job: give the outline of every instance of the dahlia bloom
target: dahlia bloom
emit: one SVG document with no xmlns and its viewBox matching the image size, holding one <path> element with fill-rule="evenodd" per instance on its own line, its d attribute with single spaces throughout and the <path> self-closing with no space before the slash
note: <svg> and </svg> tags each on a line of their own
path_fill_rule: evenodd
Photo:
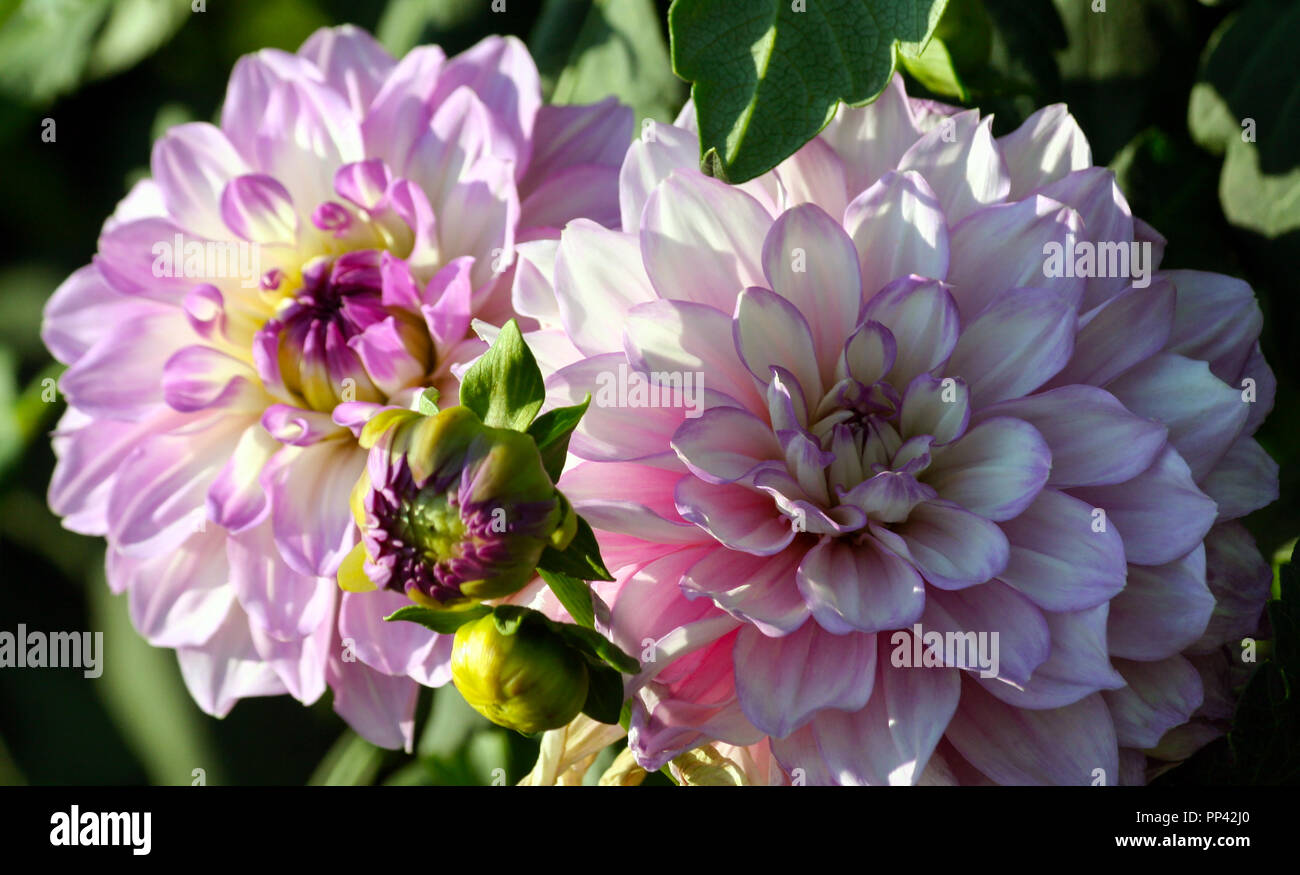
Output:
<svg viewBox="0 0 1300 875">
<path fill-rule="evenodd" d="M 547 368 L 551 405 L 596 398 L 569 445 L 575 458 L 558 485 L 595 529 L 616 582 L 596 586 L 610 606 L 609 634 L 646 667 L 634 681 L 629 745 L 647 770 L 701 747 L 740 779 L 812 783 L 1136 783 L 1220 734 L 1231 707 L 1229 646 L 1256 632 L 1270 573 L 1238 518 L 1277 498 L 1277 467 L 1251 436 L 1273 404 L 1274 380 L 1256 344 L 1262 317 L 1248 285 L 1223 275 L 1158 268 L 1165 241 L 1131 213 L 1109 170 L 1093 166 L 1085 136 L 1063 106 L 1046 107 L 1001 139 L 979 113 L 907 98 L 899 78 L 868 108 L 841 107 L 826 130 L 772 172 L 735 188 L 701 175 L 690 113 L 633 145 L 620 171 L 621 231 L 578 219 L 555 241 L 527 244 L 514 280 L 515 307 L 543 325 L 528 341 Z M 599 403 L 610 379 L 646 381 L 639 407 Z M 700 392 L 702 416 L 686 395 Z"/>
<path fill-rule="evenodd" d="M 331 686 L 336 711 L 378 745 L 409 747 L 417 685 L 445 683 L 451 640 L 410 624 L 383 629 L 381 618 L 406 600 L 399 593 L 339 593 L 334 574 L 358 539 L 347 497 L 367 461 L 356 434 L 381 406 L 408 406 L 425 386 L 455 398 L 454 369 L 484 349 L 468 329 L 472 318 L 506 321 L 515 242 L 552 236 L 574 216 L 617 222 L 617 167 L 631 133 L 632 113 L 612 100 L 592 107 L 542 107 L 536 68 L 519 41 L 491 37 L 451 59 L 436 47 L 419 47 L 397 62 L 365 32 L 348 26 L 318 31 L 294 54 L 269 49 L 240 59 L 232 74 L 219 124 L 178 125 L 154 144 L 151 177 L 135 186 L 104 227 L 95 258 L 59 287 L 46 308 L 43 340 L 68 368 L 59 384 L 69 406 L 53 438 L 58 461 L 48 500 L 70 530 L 106 538 L 108 584 L 128 596 L 133 623 L 152 644 L 176 649 L 185 681 L 200 707 L 220 717 L 241 697 L 285 693 L 310 703 Z"/>
</svg>

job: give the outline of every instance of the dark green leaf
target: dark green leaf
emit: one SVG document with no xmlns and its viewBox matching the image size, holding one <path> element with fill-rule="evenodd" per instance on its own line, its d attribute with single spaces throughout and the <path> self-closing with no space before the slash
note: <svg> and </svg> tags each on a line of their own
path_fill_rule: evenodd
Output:
<svg viewBox="0 0 1300 875">
<path fill-rule="evenodd" d="M 508 636 L 515 635 L 524 622 L 544 622 L 551 623 L 548 618 L 538 612 L 531 609 L 509 604 L 502 604 L 492 609 L 493 619 L 497 629 L 502 635 Z"/>
<path fill-rule="evenodd" d="M 489 426 L 525 431 L 542 405 L 545 393 L 541 371 L 523 339 L 516 321 L 511 319 L 502 329 L 491 347 L 465 374 L 460 387 L 460 403 L 474 411 Z"/>
<path fill-rule="evenodd" d="M 673 70 L 691 83 L 701 137 L 701 163 L 706 172 L 730 182 L 742 182 L 770 170 L 818 133 L 830 121 L 840 100 L 858 106 L 872 101 L 884 90 L 894 71 L 895 51 L 917 58 L 941 16 L 946 0 L 729 0 L 674 0 L 669 13 Z"/>
<path fill-rule="evenodd" d="M 527 428 L 528 432 L 534 439 L 542 456 L 544 467 L 554 483 L 558 481 L 566 458 L 571 435 L 588 408 L 591 399 L 589 393 L 581 404 L 553 409 L 539 417 Z"/>
<path fill-rule="evenodd" d="M 439 413 L 438 403 L 440 395 L 439 391 L 435 388 L 429 388 L 422 391 L 418 397 L 418 411 L 425 416 L 431 416 Z"/>
<path fill-rule="evenodd" d="M 592 598 L 589 586 L 585 581 L 561 572 L 553 571 L 538 567 L 538 572 L 570 615 L 579 625 L 594 629 L 594 613 L 592 605 Z"/>
<path fill-rule="evenodd" d="M 623 677 L 619 672 L 607 667 L 590 667 L 589 672 L 589 685 L 587 698 L 581 712 L 599 722 L 609 724 L 618 724 L 624 698 L 624 690 Z"/>
<path fill-rule="evenodd" d="M 465 623 L 486 615 L 491 609 L 480 604 L 464 610 L 436 610 L 418 605 L 409 605 L 401 608 L 385 618 L 386 621 L 406 621 L 418 623 L 435 632 L 446 634 L 454 633 L 459 627 Z"/>
<path fill-rule="evenodd" d="M 603 564 L 596 538 L 589 524 L 579 516 L 577 532 L 567 549 L 562 552 L 549 547 L 543 552 L 538 568 L 546 580 L 546 573 L 557 573 L 575 578 L 580 581 L 591 580 L 609 581 L 614 579 Z M 588 598 L 588 611 L 590 611 L 590 599 Z"/>
<path fill-rule="evenodd" d="M 571 624 L 558 624 L 554 624 L 572 647 L 578 650 L 594 665 L 604 664 L 628 674 L 636 674 L 640 669 L 640 664 L 595 630 Z"/>
</svg>

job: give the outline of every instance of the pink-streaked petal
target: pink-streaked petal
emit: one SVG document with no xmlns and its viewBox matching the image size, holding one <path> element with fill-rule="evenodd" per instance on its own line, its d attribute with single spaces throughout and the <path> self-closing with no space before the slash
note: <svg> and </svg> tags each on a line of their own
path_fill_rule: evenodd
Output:
<svg viewBox="0 0 1300 875">
<path fill-rule="evenodd" d="M 218 240 L 225 239 L 229 233 L 221 211 L 221 194 L 229 180 L 249 173 L 250 169 L 221 130 L 209 123 L 195 122 L 172 127 L 154 143 L 151 162 L 152 175 L 159 187 L 168 213 L 182 226 L 204 237 Z"/>
<path fill-rule="evenodd" d="M 1063 612 L 1082 610 L 1108 601 L 1123 588 L 1126 574 L 1125 553 L 1126 542 L 1116 530 L 1119 526 L 1108 521 L 1101 532 L 1091 504 L 1049 488 L 1041 491 L 1033 503 L 1018 517 L 1000 524 L 1011 545 L 1009 562 L 999 577 L 1045 610 Z"/>
<path fill-rule="evenodd" d="M 596 165 L 580 165 L 559 171 L 538 185 L 521 201 L 519 221 L 522 228 L 563 228 L 568 222 L 581 218 L 589 219 L 607 228 L 617 228 L 620 223 L 617 200 L 618 192 L 618 172 L 616 167 Z"/>
<path fill-rule="evenodd" d="M 681 480 L 676 489 L 676 507 L 682 517 L 700 527 L 729 548 L 759 555 L 770 555 L 780 552 L 794 539 L 794 531 L 789 521 L 777 511 L 776 506 L 768 495 L 733 485 L 713 485 L 688 475 Z"/>
<path fill-rule="evenodd" d="M 797 729 L 824 708 L 855 711 L 863 707 L 871 695 L 876 672 L 876 635 L 857 633 L 832 635 L 811 621 L 785 637 L 771 638 L 751 627 L 742 628 L 737 638 L 733 658 L 735 664 L 737 692 L 743 712 L 755 726 L 771 736 L 782 737 Z"/>
<path fill-rule="evenodd" d="M 1167 429 L 1159 423 L 1134 415 L 1109 393 L 1091 386 L 1071 385 L 1018 399 L 1005 401 L 979 411 L 976 421 L 997 416 L 1015 417 L 1031 424 L 1042 435 L 1051 451 L 1051 472 L 1046 485 L 1060 488 L 1124 482 L 1145 470 L 1165 444 Z"/>
<path fill-rule="evenodd" d="M 1008 198 L 1017 201 L 1036 188 L 1061 178 L 1070 172 L 1085 169 L 1092 165 L 1091 151 L 1085 135 L 1064 104 L 1052 104 L 1036 111 L 1011 133 L 999 138 L 997 142 L 1007 167 L 1011 184 Z"/>
<path fill-rule="evenodd" d="M 806 551 L 797 544 L 792 546 L 776 556 L 754 556 L 720 547 L 713 550 L 693 565 L 683 577 L 680 584 L 688 599 L 703 595 L 712 598 L 717 605 L 739 619 L 749 622 L 763 634 L 775 637 L 788 634 L 801 626 L 811 614 L 797 587 L 796 570 Z"/>
<path fill-rule="evenodd" d="M 237 604 L 232 603 L 224 620 L 216 631 L 201 647 L 177 647 L 177 657 L 183 679 L 196 704 L 206 713 L 215 717 L 225 717 L 240 698 L 277 695 L 288 691 L 282 680 L 256 649 L 249 628 L 247 618 Z"/>
<path fill-rule="evenodd" d="M 733 331 L 735 347 L 745 365 L 755 377 L 764 382 L 770 381 L 773 366 L 791 372 L 807 397 L 821 397 L 823 386 L 816 343 L 809 324 L 800 311 L 787 299 L 764 288 L 752 287 L 745 289 L 736 301 Z"/>
<path fill-rule="evenodd" d="M 258 422 L 246 428 L 240 437 L 231 456 L 213 482 L 207 493 L 207 514 L 215 523 L 232 532 L 237 533 L 260 521 L 268 507 L 266 496 L 259 479 L 262 469 L 281 446 Z"/>
<path fill-rule="evenodd" d="M 894 529 L 895 534 L 905 547 L 905 557 L 910 559 L 930 583 L 942 589 L 958 589 L 988 580 L 998 575 L 1006 567 L 1008 559 L 1008 541 L 996 524 L 953 504 L 929 501 L 914 508 L 907 521 Z M 883 541 L 891 549 L 895 549 L 896 539 Z M 879 538 L 882 530 L 873 529 Z"/>
<path fill-rule="evenodd" d="M 338 620 L 339 634 L 345 648 L 349 647 L 355 656 L 371 668 L 390 676 L 411 676 L 430 686 L 440 686 L 450 679 L 450 665 L 440 658 L 444 650 L 449 658 L 452 636 L 435 633 L 416 623 L 399 621 L 387 622 L 383 618 L 411 603 L 403 594 L 385 590 L 373 592 L 342 594 Z M 425 668 L 432 663 L 436 670 L 430 676 Z"/>
<path fill-rule="evenodd" d="M 227 547 L 231 584 L 250 622 L 277 640 L 294 640 L 311 634 L 333 614 L 337 585 L 333 580 L 300 574 L 288 566 L 280 557 L 269 523 L 265 522 L 230 538 Z"/>
<path fill-rule="evenodd" d="M 867 302 L 862 319 L 878 322 L 890 331 L 896 343 L 896 358 L 887 380 L 893 385 L 905 386 L 920 373 L 929 372 L 949 358 L 960 334 L 958 310 L 951 292 L 941 281 L 911 275 L 892 282 Z"/>
<path fill-rule="evenodd" d="M 901 74 L 896 74 L 879 97 L 865 107 L 853 107 L 843 103 L 838 106 L 833 118 L 820 135 L 839 155 L 844 166 L 847 191 L 861 193 L 887 172 L 894 169 L 907 151 L 920 137 L 922 133 L 915 120 L 911 103 L 906 95 Z"/>
<path fill-rule="evenodd" d="M 300 48 L 297 54 L 313 62 L 321 71 L 327 84 L 336 91 L 344 95 L 355 116 L 361 119 L 396 63 L 384 48 L 367 32 L 351 24 L 345 24 L 337 27 L 318 29 Z"/>
<path fill-rule="evenodd" d="M 730 483 L 742 478 L 762 462 L 783 459 L 781 446 L 768 423 L 740 408 L 718 407 L 704 412 L 699 418 L 687 420 L 674 434 L 672 446 L 684 463 L 701 478 L 714 483 Z"/>
<path fill-rule="evenodd" d="M 224 222 L 231 232 L 246 241 L 255 244 L 290 246 L 296 244 L 299 227 L 299 220 L 291 194 L 277 179 L 264 174 L 247 174 L 233 179 L 221 190 L 221 213 Z"/>
<path fill-rule="evenodd" d="M 1107 526 L 1116 529 L 1122 538 L 1125 555 L 1129 562 L 1146 565 L 1161 565 L 1185 555 L 1199 543 L 1213 523 L 1217 513 L 1216 505 L 1195 484 L 1187 464 L 1173 448 L 1166 447 L 1147 470 L 1122 484 L 1074 488 L 1070 493 L 1093 507 L 1105 509 Z"/>
<path fill-rule="evenodd" d="M 311 576 L 331 577 L 356 541 L 356 533 L 349 505 L 350 494 L 365 465 L 366 453 L 349 440 L 327 440 L 305 447 L 284 447 L 263 470 L 262 483 L 271 499 L 271 516 L 275 541 L 286 562 L 299 573 Z"/>
<path fill-rule="evenodd" d="M 1211 372 L 1206 363 L 1171 354 L 1160 354 L 1133 368 L 1106 386 L 1131 412 L 1164 423 L 1169 429 L 1168 441 L 1186 460 L 1195 481 L 1203 478 L 1225 454 L 1243 428 L 1250 405 L 1243 400 L 1241 392 L 1225 384 Z"/>
<path fill-rule="evenodd" d="M 814 138 L 775 168 L 772 175 L 779 187 L 781 205 L 788 210 L 806 204 L 814 204 L 835 217 L 842 216 L 847 203 L 844 165 L 835 150 L 821 138 Z"/>
<path fill-rule="evenodd" d="M 416 706 L 420 687 L 409 678 L 389 676 L 374 670 L 359 660 L 346 661 L 341 643 L 336 637 L 326 665 L 326 679 L 334 693 L 333 708 L 361 736 L 375 745 L 391 749 L 403 749 L 409 753 L 412 749 Z"/>
<path fill-rule="evenodd" d="M 816 546 L 807 552 L 798 570 L 797 583 L 817 623 L 832 634 L 841 635 L 857 632 L 874 632 L 909 626 L 920 617 L 925 605 L 925 586 L 921 576 L 911 564 L 868 538 L 855 545 L 824 536 Z"/>
<path fill-rule="evenodd" d="M 619 196 L 622 231 L 636 233 L 641 226 L 642 215 L 646 202 L 655 188 L 675 170 L 694 170 L 698 164 L 698 135 L 673 126 L 654 124 L 647 133 L 632 142 L 621 165 L 619 177 Z"/>
<path fill-rule="evenodd" d="M 1017 516 L 1031 503 L 1047 481 L 1052 465 L 1052 455 L 1041 434 L 1029 423 L 1008 417 L 997 417 L 983 421 L 952 443 L 934 452 L 931 464 L 922 477 L 939 495 L 989 519 L 1001 521 Z"/>
<path fill-rule="evenodd" d="M 869 298 L 897 278 L 913 274 L 939 280 L 947 279 L 949 263 L 949 232 L 938 199 L 923 177 L 917 172 L 896 173 L 891 171 L 854 199 L 844 211 L 844 225 L 859 255 L 863 294 Z"/>
<path fill-rule="evenodd" d="M 562 233 L 560 247 L 555 259 L 555 289 L 560 317 L 570 338 L 578 349 L 588 355 L 619 351 L 621 347 L 619 333 L 609 327 L 620 325 L 631 307 L 658 298 L 641 263 L 641 246 L 636 236 L 606 229 L 589 220 L 579 220 L 569 224 Z"/>
<path fill-rule="evenodd" d="M 1114 726 L 1101 694 L 1094 694 L 1063 708 L 1043 710 L 1024 709 L 1002 703 L 970 679 L 964 681 L 959 705 L 945 736 L 967 761 L 997 783 L 1015 785 L 1091 785 L 1097 779 L 1098 769 L 1108 785 L 1118 781 L 1118 748 Z"/>
<path fill-rule="evenodd" d="M 697 543 L 709 540 L 698 528 L 683 521 L 676 508 L 675 490 L 683 475 L 679 472 L 639 464 L 583 462 L 563 473 L 558 485 L 579 513 L 596 529 L 629 535 L 664 543 Z M 610 482 L 621 483 L 616 499 L 611 497 L 609 487 Z"/>
<path fill-rule="evenodd" d="M 1114 721 L 1118 743 L 1124 746 L 1145 749 L 1156 747 L 1167 730 L 1188 722 L 1203 702 L 1204 692 L 1200 677 L 1193 665 L 1181 656 L 1175 655 L 1157 662 L 1138 662 L 1117 659 L 1117 667 L 1128 685 L 1123 688 L 1102 693 Z"/>
<path fill-rule="evenodd" d="M 110 549 L 107 559 L 107 571 L 115 590 L 128 592 L 128 605 L 133 625 L 151 645 L 158 647 L 202 646 L 213 637 L 226 619 L 236 595 L 228 584 L 228 569 L 225 559 L 223 533 L 214 528 L 211 532 L 199 533 L 190 538 L 176 551 L 145 559 L 126 557 Z"/>
<path fill-rule="evenodd" d="M 972 404 L 979 407 L 1022 396 L 1039 387 L 1067 363 L 1072 353 L 1076 321 L 1074 305 L 1051 290 L 1039 288 L 1013 288 L 999 294 L 973 323 L 967 325 L 955 347 L 946 370 L 965 379 L 970 387 Z"/>
<path fill-rule="evenodd" d="M 954 225 L 981 207 L 1004 200 L 1011 188 L 1006 168 L 991 132 L 991 116 L 980 120 L 978 112 L 972 110 L 953 115 L 951 126 L 940 125 L 916 141 L 901 158 L 898 165 L 900 171 L 917 170 L 938 195 L 949 224 Z"/>
<path fill-rule="evenodd" d="M 731 313 L 742 289 L 764 284 L 759 245 L 773 223 L 770 214 L 756 201 L 742 191 L 696 172 L 673 172 L 649 195 L 642 218 L 640 237 L 645 269 L 659 298 L 696 301 Z"/>
</svg>

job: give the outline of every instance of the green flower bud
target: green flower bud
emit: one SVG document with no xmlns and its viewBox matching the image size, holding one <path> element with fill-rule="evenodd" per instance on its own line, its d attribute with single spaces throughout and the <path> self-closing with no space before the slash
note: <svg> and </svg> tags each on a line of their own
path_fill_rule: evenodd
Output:
<svg viewBox="0 0 1300 875">
<path fill-rule="evenodd" d="M 589 683 L 588 668 L 582 655 L 572 649 L 540 618 L 523 617 L 514 627 L 514 634 L 505 634 L 497 624 L 497 618 L 490 614 L 461 626 L 455 634 L 451 662 L 452 679 L 468 703 L 494 723 L 529 735 L 566 725 L 577 716 L 586 701 Z"/>
</svg>

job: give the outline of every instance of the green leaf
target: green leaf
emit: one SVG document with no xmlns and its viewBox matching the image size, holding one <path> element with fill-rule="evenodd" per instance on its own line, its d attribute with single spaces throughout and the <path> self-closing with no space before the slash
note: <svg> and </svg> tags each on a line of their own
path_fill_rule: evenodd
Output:
<svg viewBox="0 0 1300 875">
<path fill-rule="evenodd" d="M 589 671 L 589 684 L 587 697 L 581 712 L 601 723 L 618 724 L 624 698 L 624 687 L 622 675 L 614 669 L 603 667 L 591 667 Z"/>
<path fill-rule="evenodd" d="M 541 371 L 523 339 L 516 321 L 512 319 L 501 330 L 491 348 L 471 366 L 465 374 L 460 387 L 460 403 L 474 411 L 484 423 L 490 426 L 525 431 L 542 405 L 545 393 Z"/>
<path fill-rule="evenodd" d="M 545 579 L 546 573 L 557 573 L 576 578 L 580 581 L 591 580 L 610 581 L 614 579 L 605 566 L 600 555 L 599 546 L 590 525 L 579 516 L 577 532 L 566 550 L 559 551 L 549 547 L 545 549 L 537 566 Z"/>
<path fill-rule="evenodd" d="M 572 618 L 579 624 L 588 628 L 594 628 L 594 613 L 589 585 L 585 581 L 564 573 L 550 570 L 539 567 L 538 571 L 540 575 Z"/>
<path fill-rule="evenodd" d="M 592 665 L 604 664 L 623 673 L 634 674 L 640 671 L 640 664 L 601 634 L 595 630 L 571 624 L 560 624 L 548 620 L 565 638 L 570 645 L 581 652 Z"/>
<path fill-rule="evenodd" d="M 708 172 L 728 182 L 744 182 L 773 168 L 819 132 L 831 120 L 839 101 L 861 106 L 877 98 L 893 75 L 896 51 L 917 58 L 943 12 L 946 0 L 695 0 L 674 0 L 669 12 L 673 70 L 691 83 L 701 137 L 701 166 Z"/>
<path fill-rule="evenodd" d="M 396 57 L 401 58 L 411 49 L 424 42 L 435 42 L 438 35 L 466 25 L 478 14 L 487 10 L 487 5 L 481 0 L 390 0 L 385 7 L 374 33 L 384 47 Z"/>
<path fill-rule="evenodd" d="M 953 59 L 942 40 L 937 37 L 931 39 L 919 57 L 913 59 L 900 55 L 900 60 L 906 70 L 920 83 L 936 95 L 952 98 L 965 102 L 969 99 L 969 94 L 955 67 Z"/>
<path fill-rule="evenodd" d="M 1229 18 L 1211 39 L 1202 60 L 1201 79 L 1193 88 L 1187 118 L 1193 138 L 1204 147 L 1225 157 L 1218 191 L 1224 212 L 1231 223 L 1273 239 L 1300 228 L 1300 155 L 1295 146 L 1300 135 L 1300 57 L 1294 47 L 1300 39 L 1300 5 L 1282 0 L 1256 0 Z"/>
<path fill-rule="evenodd" d="M 589 393 L 581 404 L 553 409 L 539 417 L 526 429 L 534 439 L 542 456 L 544 467 L 553 482 L 558 481 L 566 458 L 571 435 L 588 408 L 591 398 Z"/>
<path fill-rule="evenodd" d="M 491 609 L 483 605 L 477 605 L 466 609 L 454 610 L 436 610 L 419 605 L 407 605 L 384 618 L 388 622 L 401 621 L 415 622 L 435 632 L 449 634 L 453 633 L 463 624 L 488 614 Z"/>
<path fill-rule="evenodd" d="M 307 786 L 367 786 L 375 782 L 386 752 L 349 730 L 344 732 L 317 766 L 307 782 Z"/>
<path fill-rule="evenodd" d="M 529 38 L 529 46 L 541 74 L 544 94 L 555 104 L 592 104 L 612 95 L 632 107 L 639 119 L 647 117 L 670 122 L 684 97 L 682 84 L 672 73 L 658 13 L 652 0 L 547 0 Z"/>
<path fill-rule="evenodd" d="M 439 413 L 438 402 L 440 395 L 439 391 L 435 388 L 429 388 L 422 391 L 418 397 L 418 412 L 426 416 L 431 416 Z"/>
</svg>

